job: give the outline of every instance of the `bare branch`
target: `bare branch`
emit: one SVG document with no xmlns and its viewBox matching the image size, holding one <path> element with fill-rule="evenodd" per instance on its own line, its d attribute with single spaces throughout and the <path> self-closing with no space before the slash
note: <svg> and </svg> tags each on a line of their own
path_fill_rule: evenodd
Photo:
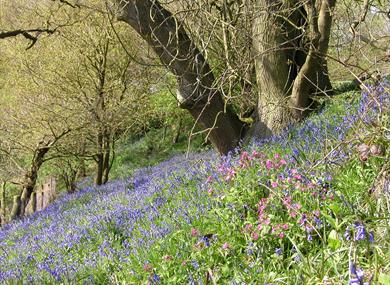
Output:
<svg viewBox="0 0 390 285">
<path fill-rule="evenodd" d="M 52 34 L 57 30 L 55 29 L 42 29 L 36 28 L 38 29 L 29 29 L 25 30 L 21 29 L 10 31 L 6 31 L 0 32 L 0 39 L 4 39 L 21 35 L 23 36 L 27 39 L 31 41 L 30 45 L 26 48 L 27 50 L 33 47 L 34 45 L 37 41 L 40 34 L 44 33 L 48 34 Z M 37 33 L 34 36 L 33 33 Z"/>
</svg>

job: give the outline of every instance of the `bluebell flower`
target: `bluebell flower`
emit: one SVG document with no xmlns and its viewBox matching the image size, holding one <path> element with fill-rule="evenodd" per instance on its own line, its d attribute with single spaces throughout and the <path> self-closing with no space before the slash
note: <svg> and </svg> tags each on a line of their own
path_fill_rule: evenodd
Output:
<svg viewBox="0 0 390 285">
<path fill-rule="evenodd" d="M 196 260 L 192 260 L 194 261 L 191 261 L 191 263 L 193 267 L 195 270 L 199 269 L 199 265 L 197 261 Z"/>
<path fill-rule="evenodd" d="M 314 217 L 314 221 L 316 225 L 316 228 L 319 229 L 322 227 L 322 223 L 321 219 L 320 219 L 316 217 Z"/>
<path fill-rule="evenodd" d="M 276 255 L 280 256 L 281 254 L 282 256 L 283 250 L 280 248 L 276 248 L 275 251 Z"/>
<path fill-rule="evenodd" d="M 375 239 L 374 241 L 374 234 L 372 230 L 369 234 L 369 241 L 370 243 L 374 243 Z"/>
<path fill-rule="evenodd" d="M 152 281 L 154 282 L 152 283 L 160 283 L 161 279 L 155 272 L 153 275 Z"/>
<path fill-rule="evenodd" d="M 351 238 L 351 232 L 349 228 L 348 226 L 344 234 L 344 237 L 348 242 Z"/>
<path fill-rule="evenodd" d="M 364 240 L 366 237 L 366 230 L 363 224 L 359 222 L 356 222 L 355 225 L 355 234 L 354 239 L 355 241 Z"/>
<path fill-rule="evenodd" d="M 351 279 L 349 280 L 349 284 L 352 285 L 368 285 L 371 283 L 369 282 L 364 282 L 364 271 L 361 269 L 360 268 L 356 268 L 356 266 L 352 261 L 350 264 L 350 271 Z"/>
</svg>

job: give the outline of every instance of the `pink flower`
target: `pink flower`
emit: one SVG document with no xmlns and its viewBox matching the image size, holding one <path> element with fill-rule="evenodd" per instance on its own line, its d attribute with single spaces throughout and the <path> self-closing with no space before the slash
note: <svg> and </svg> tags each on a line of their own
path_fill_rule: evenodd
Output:
<svg viewBox="0 0 390 285">
<path fill-rule="evenodd" d="M 193 228 L 191 230 L 191 236 L 194 237 L 198 236 L 199 235 L 199 231 L 197 229 Z"/>
<path fill-rule="evenodd" d="M 274 182 L 276 181 L 272 182 L 271 183 L 272 188 L 274 188 L 278 187 L 278 182 Z"/>
<path fill-rule="evenodd" d="M 281 231 L 278 235 L 279 238 L 283 239 L 285 236 L 286 235 L 282 232 Z"/>
<path fill-rule="evenodd" d="M 187 261 L 185 260 L 183 260 L 181 264 L 182 266 L 186 266 L 187 265 Z"/>
<path fill-rule="evenodd" d="M 211 188 L 208 189 L 208 194 L 211 194 L 209 195 L 213 194 L 213 189 Z"/>
<path fill-rule="evenodd" d="M 144 263 L 143 269 L 146 271 L 151 271 L 153 269 L 152 265 L 151 265 L 147 263 L 145 265 Z"/>
<path fill-rule="evenodd" d="M 229 169 L 228 172 L 227 176 L 225 177 L 225 181 L 231 181 L 234 177 L 236 173 L 237 172 L 233 169 Z"/>
<path fill-rule="evenodd" d="M 296 174 L 295 176 L 294 174 L 294 178 L 298 180 L 301 180 L 302 176 L 300 174 Z"/>
<path fill-rule="evenodd" d="M 275 159 L 279 159 L 280 158 L 280 154 L 276 153 L 275 152 L 274 157 Z"/>
<path fill-rule="evenodd" d="M 288 230 L 289 226 L 288 224 L 284 224 L 281 226 L 283 230 Z"/>
<path fill-rule="evenodd" d="M 256 241 L 259 239 L 259 234 L 257 232 L 253 232 L 252 234 L 252 238 L 255 242 Z"/>
<path fill-rule="evenodd" d="M 213 182 L 211 181 L 213 180 L 212 176 L 208 176 L 206 180 L 207 183 Z"/>
<path fill-rule="evenodd" d="M 250 232 L 252 230 L 253 226 L 252 224 L 246 224 L 245 226 L 245 230 L 246 232 Z"/>
<path fill-rule="evenodd" d="M 279 230 L 279 225 L 275 225 L 277 226 L 272 226 L 271 234 L 272 233 L 274 233 Z"/>
<path fill-rule="evenodd" d="M 251 159 L 248 153 L 249 152 L 244 151 L 241 153 L 240 160 L 250 160 Z"/>
<path fill-rule="evenodd" d="M 225 242 L 222 246 L 222 249 L 227 250 L 231 248 L 229 247 L 231 247 L 229 243 Z"/>
<path fill-rule="evenodd" d="M 292 200 L 291 196 L 286 196 L 285 199 L 284 197 L 282 202 L 284 206 L 287 206 L 285 207 L 289 209 L 290 207 L 291 209 L 291 204 Z"/>
<path fill-rule="evenodd" d="M 164 257 L 163 255 L 163 260 L 168 261 L 170 261 L 174 258 L 170 255 L 165 255 Z"/>
<path fill-rule="evenodd" d="M 293 204 L 294 209 L 298 210 L 302 208 L 302 205 L 298 203 L 294 203 L 296 204 Z"/>
<path fill-rule="evenodd" d="M 258 152 L 255 150 L 253 150 L 252 154 L 252 158 L 263 158 L 265 157 L 264 153 Z"/>
<path fill-rule="evenodd" d="M 272 168 L 273 168 L 273 162 L 271 160 L 267 160 L 266 163 L 266 167 L 268 170 Z"/>
<path fill-rule="evenodd" d="M 286 165 L 287 164 L 286 160 L 282 159 L 281 159 L 279 163 L 280 166 Z"/>
</svg>

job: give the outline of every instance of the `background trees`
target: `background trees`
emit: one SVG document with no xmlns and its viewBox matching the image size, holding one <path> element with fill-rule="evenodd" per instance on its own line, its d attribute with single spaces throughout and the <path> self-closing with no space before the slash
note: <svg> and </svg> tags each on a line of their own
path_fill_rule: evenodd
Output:
<svg viewBox="0 0 390 285">
<path fill-rule="evenodd" d="M 54 161 L 52 165 L 60 162 L 78 169 L 69 169 L 64 181 L 70 191 L 74 190 L 74 172 L 81 172 L 86 160 L 96 160 L 96 184 L 107 183 L 115 153 L 115 143 L 123 134 L 141 132 L 148 123 L 148 116 L 154 112 L 148 104 L 146 93 L 148 78 L 147 73 L 133 64 L 131 58 L 126 54 L 130 51 L 135 56 L 135 46 L 127 45 L 125 50 L 122 45 L 130 41 L 120 44 L 110 24 L 108 14 L 92 13 L 88 10 L 78 11 L 70 10 L 73 14 L 66 15 L 67 19 L 73 23 L 70 27 L 63 26 L 61 31 L 48 38 L 41 38 L 30 51 L 25 52 L 25 44 L 18 45 L 24 39 L 16 38 L 0 44 L 5 65 L 1 91 L 1 129 L 2 155 L 15 163 L 4 167 L 21 169 L 11 177 L 20 185 L 20 192 L 14 212 L 15 216 L 22 216 L 37 182 L 39 173 L 43 164 L 48 161 Z"/>
</svg>

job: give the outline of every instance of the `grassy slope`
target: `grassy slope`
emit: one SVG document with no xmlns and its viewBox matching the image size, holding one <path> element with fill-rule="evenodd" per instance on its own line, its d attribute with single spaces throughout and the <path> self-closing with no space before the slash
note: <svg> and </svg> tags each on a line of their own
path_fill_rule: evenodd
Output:
<svg viewBox="0 0 390 285">
<path fill-rule="evenodd" d="M 0 283 L 21 280 L 26 283 L 49 284 L 57 282 L 106 284 L 111 283 L 142 284 L 213 284 L 346 284 L 355 277 L 355 284 L 363 284 L 360 268 L 364 269 L 364 281 L 384 279 L 389 271 L 388 213 L 389 193 L 379 194 L 377 201 L 367 192 L 386 159 L 382 154 L 370 156 L 366 162 L 361 162 L 355 148 L 361 144 L 389 146 L 383 135 L 378 134 L 379 122 L 387 125 L 388 114 L 376 120 L 376 124 L 362 123 L 358 115 L 372 111 L 372 105 L 364 109 L 369 100 L 360 101 L 359 94 L 351 93 L 339 98 L 300 126 L 268 140 L 251 144 L 244 154 L 219 159 L 213 152 L 207 152 L 175 157 L 156 166 L 137 170 L 130 178 L 116 181 L 99 188 L 87 188 L 72 196 L 64 196 L 47 209 L 21 221 L 14 222 L 0 231 Z M 370 241 L 372 232 L 375 242 Z"/>
</svg>

